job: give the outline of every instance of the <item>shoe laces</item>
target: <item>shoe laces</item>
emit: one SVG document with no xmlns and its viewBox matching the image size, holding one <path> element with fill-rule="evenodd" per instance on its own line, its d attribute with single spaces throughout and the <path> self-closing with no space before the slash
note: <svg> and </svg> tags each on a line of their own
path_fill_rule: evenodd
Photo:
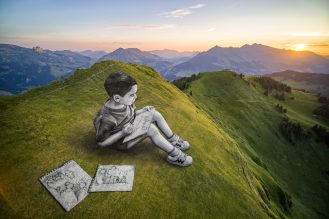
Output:
<svg viewBox="0 0 329 219">
<path fill-rule="evenodd" d="M 184 140 L 179 137 L 178 138 L 177 143 L 181 145 L 185 144 L 184 143 Z"/>
<path fill-rule="evenodd" d="M 181 151 L 180 151 L 178 155 L 175 157 L 177 157 L 176 161 L 181 163 L 185 162 L 186 158 L 186 154 Z"/>
<path fill-rule="evenodd" d="M 178 145 L 176 144 L 183 145 L 183 140 L 177 135 L 175 135 L 176 139 L 171 142 L 176 145 Z"/>
</svg>

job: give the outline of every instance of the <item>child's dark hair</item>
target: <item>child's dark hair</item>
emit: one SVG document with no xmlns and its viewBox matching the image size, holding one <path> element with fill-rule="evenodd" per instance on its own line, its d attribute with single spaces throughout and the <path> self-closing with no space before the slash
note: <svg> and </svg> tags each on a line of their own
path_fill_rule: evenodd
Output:
<svg viewBox="0 0 329 219">
<path fill-rule="evenodd" d="M 128 92 L 130 91 L 132 86 L 135 85 L 137 85 L 137 83 L 134 78 L 133 78 L 129 75 L 123 72 L 118 72 L 111 74 L 105 81 L 104 85 L 105 89 L 109 95 L 110 96 L 117 94 L 121 96 L 123 96 Z"/>
</svg>

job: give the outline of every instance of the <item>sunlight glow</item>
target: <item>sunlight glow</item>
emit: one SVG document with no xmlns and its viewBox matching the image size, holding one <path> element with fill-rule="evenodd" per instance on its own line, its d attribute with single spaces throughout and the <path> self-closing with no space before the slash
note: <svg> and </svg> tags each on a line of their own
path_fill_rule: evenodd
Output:
<svg viewBox="0 0 329 219">
<path fill-rule="evenodd" d="M 294 44 L 293 50 L 298 51 L 304 51 L 306 46 L 305 44 L 296 44 L 295 46 Z"/>
</svg>

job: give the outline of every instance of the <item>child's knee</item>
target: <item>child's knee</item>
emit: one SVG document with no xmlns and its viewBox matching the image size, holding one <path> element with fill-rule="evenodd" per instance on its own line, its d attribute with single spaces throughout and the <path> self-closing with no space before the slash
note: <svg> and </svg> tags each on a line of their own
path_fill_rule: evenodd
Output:
<svg viewBox="0 0 329 219">
<path fill-rule="evenodd" d="M 156 110 L 155 109 L 154 116 L 153 117 L 155 121 L 162 118 L 162 117 L 161 113 Z"/>
<path fill-rule="evenodd" d="M 147 135 L 148 133 L 148 136 L 155 136 L 159 134 L 159 129 L 158 131 L 157 127 L 153 124 L 150 125 Z"/>
</svg>

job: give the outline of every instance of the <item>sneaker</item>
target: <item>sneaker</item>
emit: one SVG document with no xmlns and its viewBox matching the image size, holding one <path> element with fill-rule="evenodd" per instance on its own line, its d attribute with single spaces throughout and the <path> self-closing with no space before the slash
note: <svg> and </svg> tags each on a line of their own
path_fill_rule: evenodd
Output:
<svg viewBox="0 0 329 219">
<path fill-rule="evenodd" d="M 185 167 L 191 165 L 193 161 L 193 158 L 190 156 L 186 154 L 180 150 L 179 150 L 177 155 L 175 156 L 168 155 L 167 160 L 169 163 Z"/>
<path fill-rule="evenodd" d="M 175 135 L 169 139 L 169 142 L 174 146 L 179 149 L 184 151 L 188 149 L 189 149 L 190 146 L 188 142 L 182 139 L 177 135 Z"/>
</svg>

